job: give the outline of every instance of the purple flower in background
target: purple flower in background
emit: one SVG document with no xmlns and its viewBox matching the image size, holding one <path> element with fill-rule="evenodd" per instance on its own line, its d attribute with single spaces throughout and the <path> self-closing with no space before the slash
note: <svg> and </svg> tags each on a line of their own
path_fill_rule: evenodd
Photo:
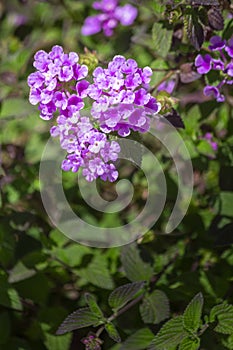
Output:
<svg viewBox="0 0 233 350">
<path fill-rule="evenodd" d="M 199 54 L 196 58 L 195 61 L 195 65 L 197 68 L 197 72 L 200 74 L 205 74 L 209 72 L 211 70 L 212 58 L 209 54 L 207 54 L 203 56 Z"/>
<path fill-rule="evenodd" d="M 233 36 L 228 42 L 225 48 L 225 50 L 232 59 L 233 57 Z"/>
<path fill-rule="evenodd" d="M 207 85 L 204 89 L 204 95 L 209 96 L 214 96 L 215 98 L 218 102 L 222 102 L 225 101 L 225 97 L 221 94 L 220 93 L 219 88 L 215 86 L 211 86 Z"/>
<path fill-rule="evenodd" d="M 207 85 L 203 91 L 206 96 L 212 96 L 219 102 L 225 101 L 225 97 L 221 92 L 222 87 L 233 84 L 232 76 L 233 78 L 233 36 L 227 41 L 218 36 L 215 36 L 210 39 L 211 46 L 210 44 L 209 48 L 212 52 L 212 57 L 208 53 L 204 56 L 200 55 L 200 54 L 196 57 L 195 62 L 196 67 L 199 74 L 206 74 L 213 71 L 218 71 L 219 77 L 219 84 L 216 86 Z"/>
<path fill-rule="evenodd" d="M 218 146 L 217 142 L 213 141 L 213 137 L 212 133 L 208 132 L 204 135 L 204 137 L 203 138 L 208 141 L 208 142 L 211 146 L 214 152 L 217 152 L 218 148 Z"/>
<path fill-rule="evenodd" d="M 124 26 L 128 26 L 132 24 L 136 18 L 138 13 L 137 9 L 133 6 L 129 4 L 122 6 L 118 6 L 118 0 L 103 0 L 94 2 L 92 6 L 96 10 L 100 11 L 100 14 L 94 15 L 87 17 L 84 23 L 81 31 L 83 35 L 87 36 L 95 34 L 103 30 L 105 36 L 112 36 L 114 30 L 120 22 Z"/>
<path fill-rule="evenodd" d="M 165 81 L 162 83 L 157 87 L 157 91 L 165 91 L 170 94 L 172 93 L 175 87 L 176 83 L 177 82 L 173 79 L 167 81 Z"/>
<path fill-rule="evenodd" d="M 225 46 L 226 42 L 225 40 L 222 40 L 220 36 L 213 36 L 210 40 L 211 45 L 209 45 L 209 49 L 212 51 L 217 51 L 218 49 L 218 51 L 222 50 Z"/>
</svg>

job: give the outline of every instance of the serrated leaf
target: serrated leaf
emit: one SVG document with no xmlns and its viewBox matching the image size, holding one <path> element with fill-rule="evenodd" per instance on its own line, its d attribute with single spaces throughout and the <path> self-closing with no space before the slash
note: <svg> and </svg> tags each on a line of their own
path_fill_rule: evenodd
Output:
<svg viewBox="0 0 233 350">
<path fill-rule="evenodd" d="M 225 334 L 232 334 L 233 332 L 233 305 L 230 305 L 224 302 L 224 303 L 215 306 L 211 309 L 210 316 L 210 322 L 214 322 L 216 318 L 218 322 L 218 325 L 213 329 L 217 332 Z"/>
<path fill-rule="evenodd" d="M 224 19 L 220 7 L 212 7 L 208 12 L 207 14 L 209 23 L 209 26 L 213 29 L 219 31 L 224 29 Z"/>
<path fill-rule="evenodd" d="M 121 308 L 127 303 L 131 300 L 132 300 L 135 295 L 136 294 L 144 287 L 145 283 L 143 282 L 132 282 L 134 283 L 129 283 L 124 285 L 117 288 L 111 293 L 109 297 L 108 302 L 112 309 L 117 310 Z"/>
<path fill-rule="evenodd" d="M 123 265 L 124 270 L 128 279 L 132 281 L 132 282 L 137 281 L 149 281 L 151 277 L 153 274 L 153 270 L 152 266 L 147 263 L 144 262 L 140 256 L 140 254 L 136 244 L 132 243 L 134 244 L 127 245 L 123 247 L 122 246 L 121 255 L 121 261 Z"/>
<path fill-rule="evenodd" d="M 101 319 L 104 319 L 104 315 L 103 315 L 102 311 L 98 305 L 94 296 L 88 293 L 85 293 L 85 299 L 90 309 L 95 315 Z"/>
<path fill-rule="evenodd" d="M 114 340 L 114 341 L 119 343 L 120 341 L 121 343 L 121 339 L 117 330 L 113 324 L 114 323 L 109 322 L 105 324 L 105 329 L 107 332 L 110 338 Z"/>
<path fill-rule="evenodd" d="M 183 325 L 183 318 L 181 315 L 170 320 L 163 326 L 155 337 L 150 346 L 148 350 L 174 350 L 182 341 L 182 340 L 188 336 L 188 334 L 184 328 Z"/>
<path fill-rule="evenodd" d="M 62 334 L 73 331 L 73 330 L 82 328 L 90 326 L 95 326 L 102 323 L 96 315 L 91 311 L 89 307 L 85 307 L 87 308 L 83 308 L 79 309 L 68 316 L 63 322 L 58 329 L 56 333 L 57 334 Z"/>
<path fill-rule="evenodd" d="M 95 255 L 89 265 L 84 269 L 83 270 L 79 270 L 79 275 L 84 279 L 90 283 L 104 289 L 112 290 L 114 287 L 114 283 L 109 270 L 107 261 L 103 255 Z"/>
<path fill-rule="evenodd" d="M 196 332 L 200 326 L 203 306 L 204 299 L 203 301 L 203 295 L 199 292 L 192 300 L 186 308 L 183 315 L 183 324 L 184 326 L 187 330 L 192 332 Z"/>
<path fill-rule="evenodd" d="M 148 295 L 144 298 L 142 303 L 140 306 L 140 313 L 144 323 L 151 323 L 156 324 L 168 318 L 169 316 L 170 311 L 169 306 L 169 301 L 165 293 L 159 290 L 155 290 L 151 293 L 153 294 Z"/>
<path fill-rule="evenodd" d="M 179 350 L 198 350 L 200 345 L 200 340 L 199 338 L 193 339 L 189 338 L 185 338 L 180 344 L 179 346 Z"/>
<path fill-rule="evenodd" d="M 120 349 L 121 350 L 143 350 L 147 348 L 151 343 L 154 337 L 154 335 L 148 328 L 144 328 L 139 330 L 133 334 L 128 338 L 126 340 L 122 345 Z"/>
<path fill-rule="evenodd" d="M 191 14 L 189 14 L 184 16 L 184 26 L 191 43 L 197 50 L 201 50 L 200 49 L 204 41 L 204 33 L 202 25 L 199 22 L 197 17 Z"/>
<path fill-rule="evenodd" d="M 170 49 L 172 41 L 173 31 L 171 30 L 166 29 L 161 23 L 154 23 L 152 30 L 152 38 L 154 45 L 155 53 L 162 57 L 166 57 Z"/>
</svg>

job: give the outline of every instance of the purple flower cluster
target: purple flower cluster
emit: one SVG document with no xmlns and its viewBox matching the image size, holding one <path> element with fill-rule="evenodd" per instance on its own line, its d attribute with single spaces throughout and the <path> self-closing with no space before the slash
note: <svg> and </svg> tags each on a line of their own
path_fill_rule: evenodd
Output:
<svg viewBox="0 0 233 350">
<path fill-rule="evenodd" d="M 148 90 L 152 72 L 149 67 L 139 68 L 135 60 L 126 58 L 122 56 L 115 56 L 106 69 L 97 67 L 89 78 L 93 79 L 92 83 L 85 79 L 88 74 L 87 66 L 78 64 L 79 56 L 73 52 L 65 54 L 61 46 L 54 46 L 49 54 L 41 50 L 35 54 L 34 67 L 38 70 L 28 76 L 28 83 L 30 90 L 30 102 L 34 105 L 39 104 L 40 117 L 46 120 L 51 119 L 55 114 L 57 118 L 57 125 L 53 126 L 50 131 L 53 137 L 59 137 L 61 146 L 68 153 L 62 164 L 62 170 L 77 172 L 81 167 L 83 176 L 89 181 L 93 181 L 99 177 L 104 180 L 115 181 L 118 176 L 114 163 L 118 158 L 120 147 L 117 141 L 109 141 L 108 133 L 117 131 L 122 138 L 129 135 L 131 131 L 145 132 L 149 130 L 151 117 L 160 111 L 161 106 Z M 91 112 L 91 118 L 81 114 L 81 110 L 84 108 L 86 101 L 91 101 L 92 105 Z"/>
<path fill-rule="evenodd" d="M 161 106 L 154 97 L 152 97 L 149 91 L 149 84 L 151 79 L 152 71 L 149 67 L 139 68 L 136 61 L 132 59 L 126 60 L 124 56 L 116 55 L 108 65 L 108 68 L 97 67 L 93 73 L 93 77 L 94 83 L 88 87 L 90 97 L 95 101 L 92 107 L 92 114 L 94 118 L 98 120 L 101 130 L 107 133 L 113 131 L 117 131 L 120 136 L 125 137 L 130 134 L 130 130 L 142 132 L 148 131 L 150 127 L 150 121 L 151 115 L 159 112 Z"/>
<path fill-rule="evenodd" d="M 92 6 L 96 10 L 100 11 L 99 14 L 87 17 L 82 28 L 82 34 L 86 36 L 95 34 L 103 30 L 105 36 L 111 36 L 113 33 L 115 27 L 120 23 L 124 26 L 128 26 L 132 24 L 137 16 L 138 11 L 135 7 L 129 4 L 122 6 L 118 6 L 119 0 L 102 0 L 100 1 L 95 1 Z"/>
<path fill-rule="evenodd" d="M 208 85 L 204 88 L 204 94 L 207 96 L 212 96 L 219 102 L 225 101 L 225 98 L 221 91 L 224 85 L 229 85 L 233 84 L 233 37 L 227 42 L 223 40 L 218 36 L 213 36 L 210 40 L 209 48 L 213 54 L 205 54 L 204 56 L 200 54 L 196 57 L 195 61 L 195 65 L 198 73 L 203 75 L 207 74 L 212 71 L 219 71 L 220 82 L 216 86 Z M 211 57 L 215 54 L 217 54 L 217 58 Z"/>
<path fill-rule="evenodd" d="M 89 84 L 84 78 L 88 75 L 88 69 L 86 65 L 78 65 L 79 57 L 74 51 L 67 54 L 64 53 L 62 47 L 57 45 L 52 48 L 51 52 L 48 53 L 42 50 L 38 51 L 34 56 L 35 60 L 33 64 L 37 71 L 29 75 L 28 80 L 28 85 L 31 86 L 29 100 L 31 104 L 35 105 L 39 103 L 40 114 L 41 118 L 47 120 L 51 119 L 56 111 L 64 113 L 68 116 L 84 107 L 84 104 L 82 99 Z"/>
</svg>

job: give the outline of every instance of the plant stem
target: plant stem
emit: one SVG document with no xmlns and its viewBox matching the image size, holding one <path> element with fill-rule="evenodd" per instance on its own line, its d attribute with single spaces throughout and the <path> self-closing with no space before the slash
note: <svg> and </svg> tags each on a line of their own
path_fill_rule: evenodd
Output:
<svg viewBox="0 0 233 350">
<path fill-rule="evenodd" d="M 175 71 L 173 70 L 171 71 L 170 71 L 158 82 L 150 89 L 150 93 L 151 93 L 161 84 L 165 81 L 169 79 L 174 73 Z"/>
</svg>

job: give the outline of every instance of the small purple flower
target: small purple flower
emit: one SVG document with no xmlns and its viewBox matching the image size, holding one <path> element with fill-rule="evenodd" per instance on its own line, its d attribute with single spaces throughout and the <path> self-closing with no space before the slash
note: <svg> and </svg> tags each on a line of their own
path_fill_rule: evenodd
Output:
<svg viewBox="0 0 233 350">
<path fill-rule="evenodd" d="M 103 30 L 105 36 L 112 36 L 115 28 L 117 27 L 118 23 L 120 23 L 125 26 L 129 26 L 133 23 L 137 16 L 138 11 L 135 7 L 129 4 L 122 6 L 118 6 L 118 0 L 100 0 L 102 1 L 97 1 L 93 3 L 92 7 L 96 10 L 100 11 L 100 14 L 90 16 L 86 18 L 82 27 L 81 32 L 84 36 L 92 35 L 98 33 Z"/>
<path fill-rule="evenodd" d="M 170 94 L 172 93 L 175 87 L 176 83 L 177 82 L 173 79 L 167 81 L 165 81 L 162 83 L 157 87 L 157 91 L 165 91 Z"/>
<path fill-rule="evenodd" d="M 200 74 L 205 74 L 209 72 L 211 70 L 212 58 L 209 54 L 207 54 L 203 56 L 199 54 L 196 58 L 195 61 L 195 65 L 197 68 L 197 72 Z"/>
<path fill-rule="evenodd" d="M 233 57 L 233 36 L 227 43 L 227 44 L 225 48 L 225 50 L 232 59 Z"/>
<path fill-rule="evenodd" d="M 226 67 L 226 73 L 231 77 L 233 77 L 233 62 L 229 63 Z"/>
<path fill-rule="evenodd" d="M 222 40 L 220 36 L 213 36 L 210 40 L 211 45 L 209 45 L 209 49 L 212 51 L 218 51 L 222 50 L 225 46 L 226 42 L 225 40 Z"/>
<path fill-rule="evenodd" d="M 208 142 L 211 146 L 214 152 L 217 152 L 218 148 L 218 146 L 217 142 L 213 141 L 213 137 L 212 133 L 209 132 L 205 134 L 203 138 L 208 141 Z"/>
<path fill-rule="evenodd" d="M 223 71 L 225 66 L 223 61 L 220 59 L 212 59 L 213 67 L 213 69 Z"/>
<path fill-rule="evenodd" d="M 137 9 L 133 6 L 129 4 L 127 4 L 121 7 L 120 6 L 116 8 L 115 15 L 116 17 L 120 22 L 123 26 L 128 26 L 132 25 L 136 18 L 138 14 L 138 13 Z"/>
<path fill-rule="evenodd" d="M 217 102 L 221 102 L 225 101 L 225 97 L 221 94 L 220 93 L 219 88 L 215 86 L 211 86 L 207 85 L 204 89 L 204 95 L 207 96 L 214 96 L 217 101 Z"/>
</svg>

